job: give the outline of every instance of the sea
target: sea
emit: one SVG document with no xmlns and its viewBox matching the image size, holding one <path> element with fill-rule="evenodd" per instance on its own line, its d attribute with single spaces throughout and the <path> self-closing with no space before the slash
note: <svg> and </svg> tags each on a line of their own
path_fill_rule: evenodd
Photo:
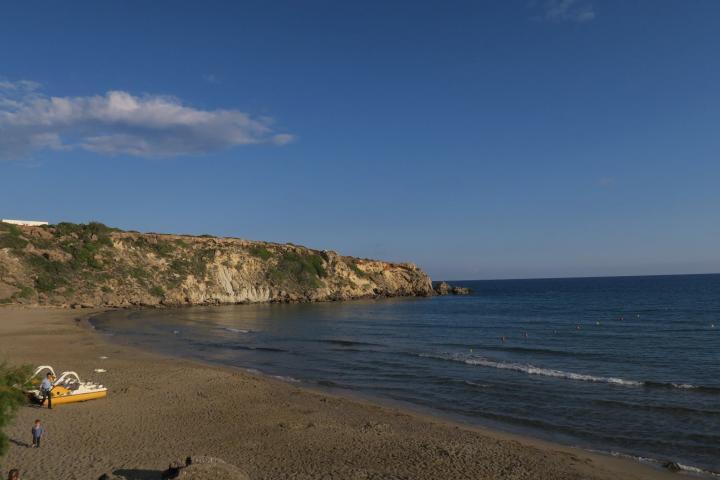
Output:
<svg viewBox="0 0 720 480">
<path fill-rule="evenodd" d="M 690 471 L 720 472 L 720 275 L 661 276 L 512 280 L 451 282 L 472 289 L 472 295 L 423 298 L 382 299 L 308 304 L 266 304 L 150 310 L 129 310 L 104 313 L 91 320 L 95 328 L 117 342 L 171 355 L 242 368 L 305 386 L 388 401 L 473 425 L 480 425 L 658 464 L 673 461 Z"/>
</svg>

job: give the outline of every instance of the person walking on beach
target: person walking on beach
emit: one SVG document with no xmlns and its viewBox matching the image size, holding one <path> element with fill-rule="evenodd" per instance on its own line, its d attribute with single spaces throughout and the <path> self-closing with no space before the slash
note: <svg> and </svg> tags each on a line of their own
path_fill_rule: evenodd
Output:
<svg viewBox="0 0 720 480">
<path fill-rule="evenodd" d="M 48 409 L 52 409 L 52 398 L 51 391 L 53 387 L 52 384 L 53 377 L 52 373 L 48 372 L 45 379 L 41 382 L 40 389 L 42 397 L 41 406 L 47 398 Z"/>
<path fill-rule="evenodd" d="M 8 474 L 8 480 L 20 480 L 19 470 L 17 469 L 11 469 Z"/>
<path fill-rule="evenodd" d="M 40 448 L 40 442 L 41 438 L 44 433 L 44 428 L 41 424 L 40 419 L 36 419 L 33 427 L 32 428 L 32 436 L 33 440 L 32 447 L 35 448 Z"/>
</svg>

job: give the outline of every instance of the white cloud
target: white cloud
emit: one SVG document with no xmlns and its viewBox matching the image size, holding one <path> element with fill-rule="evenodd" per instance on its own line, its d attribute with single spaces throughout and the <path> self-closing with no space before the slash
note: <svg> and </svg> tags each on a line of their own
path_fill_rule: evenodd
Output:
<svg viewBox="0 0 720 480">
<path fill-rule="evenodd" d="M 594 19 L 596 15 L 593 6 L 590 2 L 583 0 L 546 0 L 543 6 L 544 11 L 543 18 L 548 21 L 559 22 L 576 22 L 580 23 L 590 21 Z"/>
<path fill-rule="evenodd" d="M 208 153 L 242 145 L 264 143 L 285 144 L 294 139 L 291 134 L 274 132 L 271 120 L 265 117 L 257 118 L 236 110 L 202 110 L 185 105 L 176 97 L 156 95 L 136 96 L 123 91 L 110 91 L 103 95 L 75 97 L 52 97 L 41 93 L 39 84 L 28 81 L 10 82 L 0 80 L 0 159 L 14 159 L 25 158 L 37 150 L 81 149 L 107 155 L 124 154 L 146 157 L 162 157 Z"/>
</svg>

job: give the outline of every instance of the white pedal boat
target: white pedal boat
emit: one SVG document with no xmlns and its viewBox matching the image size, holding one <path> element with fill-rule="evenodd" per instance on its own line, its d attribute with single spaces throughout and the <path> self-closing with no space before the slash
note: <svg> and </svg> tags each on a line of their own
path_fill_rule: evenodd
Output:
<svg viewBox="0 0 720 480">
<path fill-rule="evenodd" d="M 102 398 L 107 397 L 107 388 L 100 384 L 92 382 L 82 382 L 76 372 L 72 371 L 65 371 L 52 384 L 51 396 L 53 405 L 72 403 Z M 31 385 L 36 388 L 25 391 L 32 400 L 40 403 L 44 400 L 39 387 L 42 379 L 48 372 L 55 376 L 55 372 L 51 366 L 40 366 L 35 371 L 31 379 Z"/>
</svg>

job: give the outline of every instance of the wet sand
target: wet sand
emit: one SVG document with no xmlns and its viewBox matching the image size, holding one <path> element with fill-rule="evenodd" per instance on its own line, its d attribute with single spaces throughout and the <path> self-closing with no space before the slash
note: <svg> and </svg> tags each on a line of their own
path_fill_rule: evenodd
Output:
<svg viewBox="0 0 720 480">
<path fill-rule="evenodd" d="M 253 479 L 671 479 L 679 476 L 629 460 L 591 453 L 551 443 L 463 425 L 406 410 L 310 390 L 240 370 L 167 357 L 113 344 L 83 325 L 89 311 L 32 308 L 0 307 L 0 359 L 13 363 L 50 364 L 58 371 L 75 370 L 83 380 L 94 380 L 109 386 L 109 398 L 47 409 L 30 406 L 21 408 L 7 432 L 12 440 L 8 454 L 0 462 L 0 478 L 4 478 L 10 468 L 20 468 L 23 479 L 95 479 L 103 473 L 117 473 L 131 479 L 158 479 L 170 461 L 192 455 L 210 455 L 238 466 Z M 41 418 L 48 432 L 39 450 L 28 447 L 33 419 Z M 106 373 L 93 373 L 96 368 L 106 369 Z"/>
</svg>

